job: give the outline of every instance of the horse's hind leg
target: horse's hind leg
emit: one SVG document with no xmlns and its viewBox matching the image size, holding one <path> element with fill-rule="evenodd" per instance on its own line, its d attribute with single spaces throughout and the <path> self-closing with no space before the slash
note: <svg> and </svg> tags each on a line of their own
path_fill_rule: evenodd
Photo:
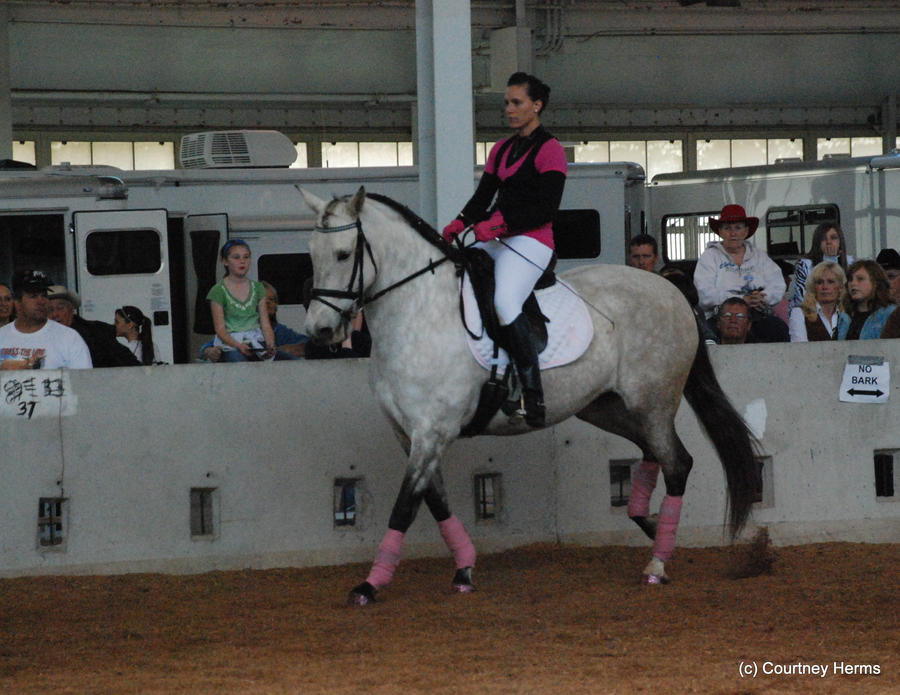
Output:
<svg viewBox="0 0 900 695">
<path fill-rule="evenodd" d="M 660 467 L 654 453 L 651 452 L 646 441 L 644 428 L 639 424 L 639 418 L 628 411 L 622 399 L 617 394 L 609 393 L 599 397 L 576 416 L 607 431 L 627 439 L 635 444 L 641 449 L 642 459 L 633 477 L 627 510 L 629 516 L 645 533 L 652 541 L 655 536 L 657 521 L 655 516 L 651 516 L 649 508 L 651 496 L 656 486 Z"/>
<path fill-rule="evenodd" d="M 693 462 L 674 430 L 674 412 L 663 411 L 662 406 L 648 413 L 637 413 L 628 409 L 618 395 L 606 394 L 578 413 L 578 417 L 605 430 L 628 439 L 642 450 L 643 459 L 634 476 L 628 510 L 629 515 L 654 542 L 652 557 L 642 575 L 642 581 L 649 583 L 668 583 L 664 567 L 673 552 L 687 478 Z M 666 484 L 666 495 L 662 501 L 658 518 L 649 516 L 649 503 L 661 466 Z"/>
<path fill-rule="evenodd" d="M 631 488 L 627 510 L 628 515 L 645 533 L 652 541 L 655 537 L 657 518 L 650 515 L 650 500 L 657 483 L 660 467 L 651 454 L 642 449 L 643 459 L 640 463 L 631 480 Z"/>
</svg>

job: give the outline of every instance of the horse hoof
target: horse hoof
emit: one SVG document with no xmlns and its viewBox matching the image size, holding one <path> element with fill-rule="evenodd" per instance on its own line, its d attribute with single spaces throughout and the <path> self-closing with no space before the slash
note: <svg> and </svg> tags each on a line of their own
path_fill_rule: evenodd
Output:
<svg viewBox="0 0 900 695">
<path fill-rule="evenodd" d="M 347 604 L 353 606 L 366 606 L 376 602 L 375 595 L 375 588 L 366 581 L 353 589 L 349 594 Z"/>
<path fill-rule="evenodd" d="M 661 585 L 668 584 L 670 580 L 666 575 L 648 574 L 642 574 L 640 583 L 650 585 Z"/>
<path fill-rule="evenodd" d="M 368 597 L 364 595 L 353 592 L 350 592 L 347 603 L 348 605 L 360 607 L 369 605 L 374 602 L 373 600 Z"/>
<path fill-rule="evenodd" d="M 452 580 L 451 588 L 454 593 L 471 593 L 475 591 L 475 587 L 472 581 L 472 567 L 458 568 Z"/>
<path fill-rule="evenodd" d="M 452 590 L 454 593 L 465 594 L 472 593 L 476 591 L 476 589 L 474 585 L 470 583 L 452 583 Z"/>
</svg>

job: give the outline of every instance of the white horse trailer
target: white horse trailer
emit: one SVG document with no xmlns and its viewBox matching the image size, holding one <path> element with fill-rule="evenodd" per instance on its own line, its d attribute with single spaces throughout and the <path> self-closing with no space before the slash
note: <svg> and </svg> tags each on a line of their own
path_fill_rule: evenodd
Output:
<svg viewBox="0 0 900 695">
<path fill-rule="evenodd" d="M 718 237 L 708 227 L 709 216 L 717 216 L 724 204 L 735 203 L 743 205 L 749 215 L 759 217 L 761 223 L 754 242 L 767 250 L 770 256 L 791 261 L 807 251 L 815 227 L 822 222 L 836 222 L 843 228 L 849 253 L 859 258 L 873 258 L 881 248 L 900 248 L 900 154 L 894 153 L 884 156 L 827 160 L 813 163 L 788 162 L 765 166 L 745 167 L 655 176 L 647 188 L 648 232 L 659 239 L 663 261 L 691 265 L 704 250 L 707 242 Z"/>
<path fill-rule="evenodd" d="M 302 287 L 312 271 L 307 246 L 314 219 L 296 188 L 301 185 L 321 197 L 354 193 L 361 184 L 369 191 L 387 195 L 416 211 L 420 195 L 417 167 L 342 169 L 291 169 L 284 166 L 283 152 L 277 152 L 279 168 L 267 167 L 249 151 L 238 168 L 232 160 L 214 162 L 219 168 L 194 168 L 160 171 L 124 171 L 107 167 L 60 166 L 36 170 L 13 169 L 0 173 L 0 281 L 8 282 L 16 271 L 28 267 L 44 269 L 54 281 L 77 291 L 82 299 L 81 315 L 112 323 L 116 307 L 135 305 L 151 318 L 162 361 L 173 363 L 190 362 L 213 331 L 205 300 L 206 290 L 222 273 L 217 250 L 228 237 L 248 240 L 254 259 L 253 277 L 272 282 L 280 294 L 279 320 L 298 329 L 303 323 Z M 560 214 L 560 265 L 583 261 L 624 262 L 628 238 L 642 226 L 644 172 L 637 164 L 572 165 Z"/>
</svg>

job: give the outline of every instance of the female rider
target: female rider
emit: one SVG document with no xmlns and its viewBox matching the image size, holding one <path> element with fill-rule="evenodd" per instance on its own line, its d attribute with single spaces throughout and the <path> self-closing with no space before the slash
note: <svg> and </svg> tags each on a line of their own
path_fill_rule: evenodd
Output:
<svg viewBox="0 0 900 695">
<path fill-rule="evenodd" d="M 494 302 L 501 326 L 501 342 L 515 364 L 522 387 L 526 422 L 533 427 L 545 426 L 545 412 L 537 353 L 532 340 L 528 320 L 522 313 L 523 304 L 551 260 L 554 248 L 552 221 L 561 201 L 567 169 L 564 147 L 540 124 L 540 115 L 549 100 L 550 88 L 539 79 L 523 72 L 516 72 L 509 78 L 505 98 L 506 115 L 515 135 L 496 142 L 491 150 L 477 189 L 458 217 L 445 227 L 442 237 L 449 242 L 471 225 L 477 239 L 476 246 L 484 249 L 494 260 L 495 291 Z"/>
</svg>

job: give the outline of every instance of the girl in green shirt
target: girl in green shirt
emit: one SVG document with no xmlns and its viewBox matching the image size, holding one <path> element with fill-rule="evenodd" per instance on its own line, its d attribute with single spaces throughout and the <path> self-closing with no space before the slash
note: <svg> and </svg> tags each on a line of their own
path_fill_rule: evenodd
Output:
<svg viewBox="0 0 900 695">
<path fill-rule="evenodd" d="M 225 269 L 225 277 L 206 294 L 210 304 L 216 336 L 214 344 L 223 348 L 223 361 L 234 362 L 263 358 L 268 359 L 275 355 L 275 344 L 274 335 L 265 304 L 265 289 L 261 282 L 251 280 L 248 276 L 251 266 L 251 254 L 248 244 L 240 239 L 232 239 L 225 243 L 219 253 Z"/>
</svg>

